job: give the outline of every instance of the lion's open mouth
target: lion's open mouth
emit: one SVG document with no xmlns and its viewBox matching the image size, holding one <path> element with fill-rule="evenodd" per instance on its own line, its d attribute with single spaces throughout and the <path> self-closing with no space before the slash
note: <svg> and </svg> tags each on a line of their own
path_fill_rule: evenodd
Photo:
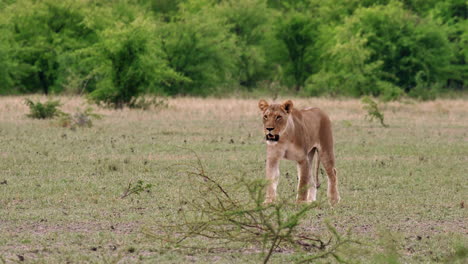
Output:
<svg viewBox="0 0 468 264">
<path fill-rule="evenodd" d="M 279 135 L 267 134 L 266 136 L 266 140 L 271 141 L 278 141 L 279 139 Z"/>
</svg>

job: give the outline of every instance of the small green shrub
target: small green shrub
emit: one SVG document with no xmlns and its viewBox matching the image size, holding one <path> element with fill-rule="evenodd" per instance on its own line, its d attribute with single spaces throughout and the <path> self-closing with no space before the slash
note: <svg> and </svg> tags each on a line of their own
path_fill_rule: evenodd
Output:
<svg viewBox="0 0 468 264">
<path fill-rule="evenodd" d="M 56 100 L 57 101 L 50 100 L 44 103 L 38 102 L 33 102 L 33 101 L 29 99 L 25 99 L 25 103 L 28 107 L 29 105 L 30 112 L 27 116 L 34 119 L 50 119 L 59 116 L 64 115 L 64 113 L 60 110 L 57 108 L 61 105 L 60 101 Z"/>
<path fill-rule="evenodd" d="M 375 101 L 370 98 L 370 97 L 367 96 L 362 98 L 361 102 L 364 104 L 363 109 L 367 111 L 367 115 L 366 117 L 371 121 L 375 120 L 374 119 L 378 120 L 383 127 L 388 127 L 388 125 L 384 123 L 384 114 L 379 111 L 378 105 Z"/>
<path fill-rule="evenodd" d="M 138 180 L 136 184 L 132 184 L 131 181 L 128 186 L 125 190 L 123 194 L 121 195 L 121 199 L 122 199 L 129 196 L 129 195 L 136 194 L 138 195 L 139 194 L 142 192 L 149 192 L 153 185 L 148 183 L 145 184 L 144 181 L 140 180 Z"/>
</svg>

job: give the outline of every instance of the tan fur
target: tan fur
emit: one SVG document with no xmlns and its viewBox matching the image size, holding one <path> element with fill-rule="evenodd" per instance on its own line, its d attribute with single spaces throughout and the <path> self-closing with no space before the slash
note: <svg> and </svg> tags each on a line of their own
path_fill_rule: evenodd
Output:
<svg viewBox="0 0 468 264">
<path fill-rule="evenodd" d="M 331 122 L 328 116 L 318 108 L 307 108 L 302 110 L 298 110 L 293 107 L 293 102 L 289 100 L 281 104 L 269 104 L 264 100 L 260 100 L 258 105 L 263 114 L 263 121 L 265 137 L 272 140 L 266 140 L 267 147 L 266 177 L 269 182 L 266 192 L 265 202 L 269 203 L 274 201 L 276 197 L 276 190 L 279 178 L 279 163 L 281 159 L 293 160 L 297 162 L 298 176 L 298 188 L 297 201 L 298 203 L 315 201 L 317 188 L 319 187 L 318 174 L 319 166 L 321 162 L 328 176 L 328 189 L 327 193 L 332 206 L 339 202 L 340 198 L 337 186 L 338 181 L 335 166 Z M 314 157 L 316 155 L 315 170 L 313 170 L 313 163 Z M 315 174 L 314 180 L 311 174 Z"/>
</svg>

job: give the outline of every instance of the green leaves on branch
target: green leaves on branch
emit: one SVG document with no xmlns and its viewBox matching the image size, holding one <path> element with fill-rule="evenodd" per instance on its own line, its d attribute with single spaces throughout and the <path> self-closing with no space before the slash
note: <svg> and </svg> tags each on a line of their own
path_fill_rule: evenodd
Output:
<svg viewBox="0 0 468 264">
<path fill-rule="evenodd" d="M 150 192 L 150 191 L 153 186 L 152 184 L 146 183 L 144 181 L 140 180 L 138 180 L 135 185 L 130 182 L 127 187 L 124 191 L 120 198 L 123 199 L 129 196 L 134 194 L 138 195 L 143 192 Z"/>
</svg>

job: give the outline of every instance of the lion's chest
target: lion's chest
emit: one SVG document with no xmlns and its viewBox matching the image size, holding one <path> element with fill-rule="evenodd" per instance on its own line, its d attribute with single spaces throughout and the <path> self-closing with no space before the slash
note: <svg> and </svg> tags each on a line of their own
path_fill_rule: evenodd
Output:
<svg viewBox="0 0 468 264">
<path fill-rule="evenodd" d="M 284 159 L 298 161 L 303 160 L 306 158 L 306 154 L 303 149 L 298 147 L 293 144 L 289 144 L 291 145 L 286 146 L 283 156 Z"/>
</svg>

